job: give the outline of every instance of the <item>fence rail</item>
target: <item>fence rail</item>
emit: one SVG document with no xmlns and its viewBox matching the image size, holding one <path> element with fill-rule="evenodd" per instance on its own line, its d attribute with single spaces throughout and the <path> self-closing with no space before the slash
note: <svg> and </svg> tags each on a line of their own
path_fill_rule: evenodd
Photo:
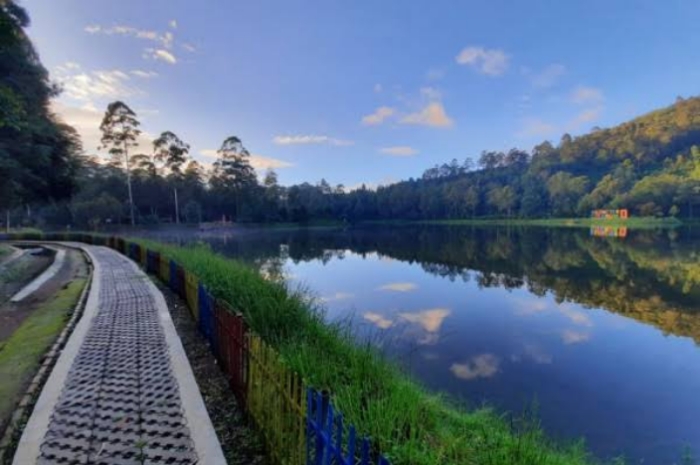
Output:
<svg viewBox="0 0 700 465">
<path fill-rule="evenodd" d="M 327 392 L 322 393 L 306 385 L 303 379 L 284 364 L 277 352 L 250 329 L 242 315 L 234 311 L 226 301 L 214 297 L 197 277 L 171 258 L 121 237 L 94 235 L 79 233 L 20 233 L 16 234 L 0 234 L 0 240 L 33 240 L 72 241 L 107 246 L 127 256 L 144 267 L 147 272 L 156 276 L 185 301 L 199 330 L 206 339 L 212 352 L 228 380 L 230 387 L 240 406 L 263 434 L 267 448 L 274 463 L 281 465 L 390 465 L 389 461 L 374 448 L 368 437 L 359 437 L 354 426 L 345 424 L 342 415 L 334 409 Z"/>
</svg>

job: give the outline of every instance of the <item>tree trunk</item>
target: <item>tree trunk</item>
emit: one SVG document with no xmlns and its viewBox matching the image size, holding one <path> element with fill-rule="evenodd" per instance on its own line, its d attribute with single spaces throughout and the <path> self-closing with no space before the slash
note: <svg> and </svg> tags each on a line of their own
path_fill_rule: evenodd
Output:
<svg viewBox="0 0 700 465">
<path fill-rule="evenodd" d="M 175 210 L 176 224 L 180 224 L 179 208 L 177 188 L 174 188 L 174 192 Z"/>
<path fill-rule="evenodd" d="M 135 222 L 134 207 L 132 189 L 131 181 L 130 164 L 128 154 L 128 150 L 127 145 L 125 142 L 124 153 L 125 151 L 126 163 L 127 180 L 128 190 L 129 202 L 131 225 L 135 227 Z"/>
</svg>

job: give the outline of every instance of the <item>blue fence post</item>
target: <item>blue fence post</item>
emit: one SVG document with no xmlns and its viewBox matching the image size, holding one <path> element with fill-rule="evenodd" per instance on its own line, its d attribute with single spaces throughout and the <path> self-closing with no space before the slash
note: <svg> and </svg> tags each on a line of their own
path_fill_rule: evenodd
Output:
<svg viewBox="0 0 700 465">
<path fill-rule="evenodd" d="M 199 329 L 213 348 L 214 345 L 213 336 L 213 312 L 210 297 L 202 283 L 200 282 L 198 286 L 199 322 Z"/>
<path fill-rule="evenodd" d="M 175 261 L 171 259 L 169 263 L 170 270 L 169 277 L 169 283 L 170 287 L 173 292 L 177 292 L 177 267 Z"/>
</svg>

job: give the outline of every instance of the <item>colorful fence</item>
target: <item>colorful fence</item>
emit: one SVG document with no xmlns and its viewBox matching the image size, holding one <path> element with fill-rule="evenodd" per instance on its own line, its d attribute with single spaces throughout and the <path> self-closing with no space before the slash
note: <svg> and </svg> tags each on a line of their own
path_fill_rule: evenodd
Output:
<svg viewBox="0 0 700 465">
<path fill-rule="evenodd" d="M 358 438 L 354 426 L 344 424 L 342 415 L 335 411 L 327 394 L 306 386 L 300 376 L 286 367 L 275 350 L 249 329 L 242 315 L 235 312 L 228 303 L 211 295 L 197 277 L 170 258 L 119 237 L 100 236 L 78 233 L 31 234 L 0 234 L 0 240 L 48 240 L 69 241 L 108 246 L 127 256 L 144 267 L 147 272 L 155 275 L 185 301 L 200 331 L 204 336 L 228 381 L 231 389 L 241 407 L 262 433 L 273 462 L 282 465 L 389 465 L 389 461 L 372 448 L 369 438 Z"/>
</svg>

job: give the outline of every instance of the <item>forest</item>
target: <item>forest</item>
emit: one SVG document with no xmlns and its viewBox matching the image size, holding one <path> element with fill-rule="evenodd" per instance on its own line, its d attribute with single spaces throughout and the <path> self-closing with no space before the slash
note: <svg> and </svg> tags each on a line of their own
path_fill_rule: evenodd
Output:
<svg viewBox="0 0 700 465">
<path fill-rule="evenodd" d="M 267 223 L 284 222 L 337 221 L 351 223 L 381 220 L 448 220 L 478 218 L 539 218 L 586 217 L 596 208 L 626 208 L 635 216 L 695 218 L 700 212 L 700 98 L 678 98 L 674 104 L 611 128 L 597 128 L 577 138 L 565 133 L 556 145 L 546 140 L 528 151 L 516 148 L 506 151 L 485 151 L 471 157 L 454 158 L 425 170 L 420 176 L 386 186 L 350 190 L 341 185 L 332 186 L 324 180 L 289 186 L 280 186 L 276 172 L 257 173 L 250 163 L 250 154 L 239 136 L 224 137 L 215 162 L 209 169 L 192 158 L 187 140 L 165 129 L 149 146 L 139 146 L 136 141 L 141 133 L 138 116 L 125 102 L 117 101 L 107 106 L 101 126 L 103 152 L 109 154 L 109 160 L 83 150 L 78 133 L 50 111 L 50 101 L 60 94 L 60 87 L 51 81 L 24 30 L 30 22 L 27 13 L 10 0 L 0 2 L 0 209 L 5 209 L 8 223 L 30 226 L 96 228 L 111 224 L 196 223 L 222 221 Z"/>
</svg>

